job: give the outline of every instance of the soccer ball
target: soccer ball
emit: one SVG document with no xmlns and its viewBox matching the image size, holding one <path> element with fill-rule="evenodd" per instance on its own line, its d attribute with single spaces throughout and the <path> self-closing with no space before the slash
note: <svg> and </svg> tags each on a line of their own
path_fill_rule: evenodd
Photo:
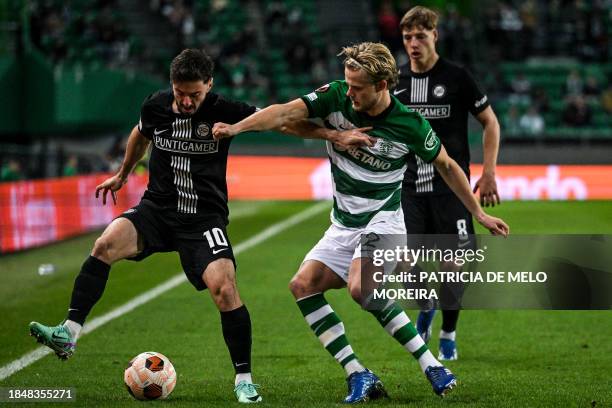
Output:
<svg viewBox="0 0 612 408">
<path fill-rule="evenodd" d="M 124 373 L 124 381 L 129 393 L 136 399 L 141 400 L 166 399 L 170 395 L 176 384 L 176 373 L 172 364 L 168 358 L 161 353 L 153 352 L 144 352 L 133 358 L 129 363 Z"/>
</svg>

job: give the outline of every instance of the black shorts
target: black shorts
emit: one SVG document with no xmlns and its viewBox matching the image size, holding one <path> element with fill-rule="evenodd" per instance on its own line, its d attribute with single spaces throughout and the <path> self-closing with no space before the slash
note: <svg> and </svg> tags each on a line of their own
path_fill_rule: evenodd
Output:
<svg viewBox="0 0 612 408">
<path fill-rule="evenodd" d="M 424 244 L 427 248 L 434 245 L 444 249 L 450 248 L 475 249 L 476 245 L 472 216 L 456 195 L 452 194 L 418 196 L 407 194 L 402 191 L 402 205 L 409 244 L 411 246 L 419 247 Z M 436 237 L 426 237 L 436 234 Z M 436 242 L 431 242 L 432 238 Z"/>
<path fill-rule="evenodd" d="M 202 279 L 203 272 L 212 261 L 222 258 L 230 259 L 236 265 L 232 247 L 227 236 L 225 224 L 221 218 L 212 218 L 195 215 L 178 213 L 173 209 L 164 208 L 147 199 L 142 199 L 140 203 L 119 216 L 130 220 L 134 225 L 143 244 L 143 251 L 128 260 L 139 261 L 157 252 L 178 252 L 183 269 L 188 279 L 197 290 L 205 290 L 206 286 Z"/>
<path fill-rule="evenodd" d="M 419 196 L 409 195 L 402 192 L 402 204 L 407 232 L 407 240 L 409 248 L 419 248 L 424 245 L 428 250 L 435 247 L 444 250 L 448 249 L 455 250 L 476 250 L 477 242 L 471 215 L 456 195 L 450 194 Z M 465 283 L 441 283 L 439 305 L 442 310 L 457 310 L 461 308 L 461 300 L 466 287 Z M 433 306 L 419 303 L 420 308 L 427 309 Z"/>
</svg>

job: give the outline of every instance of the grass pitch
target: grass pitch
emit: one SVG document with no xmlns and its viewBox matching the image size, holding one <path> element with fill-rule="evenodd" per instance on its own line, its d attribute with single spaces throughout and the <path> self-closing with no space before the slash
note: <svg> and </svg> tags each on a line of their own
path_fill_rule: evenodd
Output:
<svg viewBox="0 0 612 408">
<path fill-rule="evenodd" d="M 458 326 L 459 361 L 447 364 L 459 378 L 459 387 L 443 400 L 434 395 L 415 361 L 365 312 L 361 312 L 343 290 L 330 292 L 326 298 L 345 322 L 348 337 L 361 361 L 380 376 L 392 398 L 372 404 L 383 406 L 509 406 L 557 406 L 588 407 L 612 406 L 612 311 L 464 311 Z M 80 338 L 77 354 L 65 363 L 50 355 L 0 382 L 0 387 L 76 387 L 76 406 L 138 406 L 123 386 L 123 370 L 129 359 L 143 351 L 156 350 L 169 356 L 178 372 L 177 387 L 168 400 L 152 404 L 223 407 L 237 404 L 232 393 L 233 371 L 221 334 L 219 315 L 206 292 L 198 293 L 188 284 L 182 284 L 146 304 Z M 326 211 L 238 255 L 238 282 L 242 298 L 250 310 L 253 326 L 253 362 L 255 382 L 261 383 L 265 406 L 287 407 L 323 407 L 339 405 L 347 390 L 342 370 L 326 352 L 305 323 L 286 286 L 307 251 L 316 243 L 330 222 Z M 0 367 L 7 364 L 38 346 L 27 334 L 30 319 L 52 324 L 63 320 L 74 279 L 97 234 L 92 234 L 54 245 L 0 258 L 0 299 Z M 507 220 L 513 233 L 612 233 L 612 202 L 506 202 L 490 212 Z M 181 271 L 177 254 L 157 254 L 142 262 L 120 262 L 113 267 L 104 297 L 93 311 L 91 318 L 105 313 Z M 239 202 L 231 204 L 232 222 L 228 231 L 234 246 L 271 225 L 313 205 L 307 202 Z M 42 263 L 55 263 L 56 273 L 38 277 L 37 266 Z M 436 349 L 440 319 L 436 316 L 432 349 Z M 409 317 L 416 318 L 416 312 L 409 310 Z"/>
</svg>

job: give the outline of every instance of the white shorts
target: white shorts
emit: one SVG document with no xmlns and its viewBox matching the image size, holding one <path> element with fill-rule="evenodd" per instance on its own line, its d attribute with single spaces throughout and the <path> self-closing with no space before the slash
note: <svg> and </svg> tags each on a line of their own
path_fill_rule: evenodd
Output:
<svg viewBox="0 0 612 408">
<path fill-rule="evenodd" d="M 348 275 L 350 266 L 353 259 L 362 257 L 361 248 L 361 235 L 371 233 L 387 235 L 394 234 L 405 241 L 406 237 L 406 232 L 402 208 L 395 211 L 382 211 L 375 215 L 373 218 L 366 226 L 358 228 L 350 228 L 332 223 L 321 239 L 310 251 L 305 257 L 303 262 L 310 260 L 315 260 L 323 263 L 346 282 L 348 282 Z M 401 245 L 405 245 L 404 241 Z"/>
</svg>

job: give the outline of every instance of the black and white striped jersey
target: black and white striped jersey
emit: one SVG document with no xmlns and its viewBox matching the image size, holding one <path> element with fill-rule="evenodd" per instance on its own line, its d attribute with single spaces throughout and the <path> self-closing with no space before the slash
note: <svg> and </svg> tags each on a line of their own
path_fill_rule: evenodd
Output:
<svg viewBox="0 0 612 408">
<path fill-rule="evenodd" d="M 227 100 L 214 93 L 208 93 L 198 110 L 192 115 L 177 114 L 172 110 L 173 94 L 171 88 L 153 93 L 143 102 L 138 130 L 153 142 L 149 163 L 149 182 L 143 198 L 149 199 L 166 208 L 173 208 L 180 214 L 209 218 L 217 218 L 226 224 L 228 215 L 226 172 L 228 152 L 231 139 L 216 141 L 212 138 L 212 128 L 215 122 L 235 123 L 255 112 L 256 108 L 246 104 Z"/>
<path fill-rule="evenodd" d="M 409 63 L 401 67 L 399 84 L 392 93 L 405 105 L 418 112 L 428 120 L 449 154 L 461 167 L 469 178 L 469 170 L 470 154 L 468 142 L 468 114 L 477 115 L 489 106 L 488 98 L 480 89 L 473 78 L 466 69 L 447 60 L 440 58 L 428 72 L 422 73 L 411 72 Z M 403 189 L 410 194 L 426 195 L 437 194 L 447 194 L 451 192 L 431 163 L 426 163 L 414 154 L 410 154 L 404 180 Z"/>
</svg>

